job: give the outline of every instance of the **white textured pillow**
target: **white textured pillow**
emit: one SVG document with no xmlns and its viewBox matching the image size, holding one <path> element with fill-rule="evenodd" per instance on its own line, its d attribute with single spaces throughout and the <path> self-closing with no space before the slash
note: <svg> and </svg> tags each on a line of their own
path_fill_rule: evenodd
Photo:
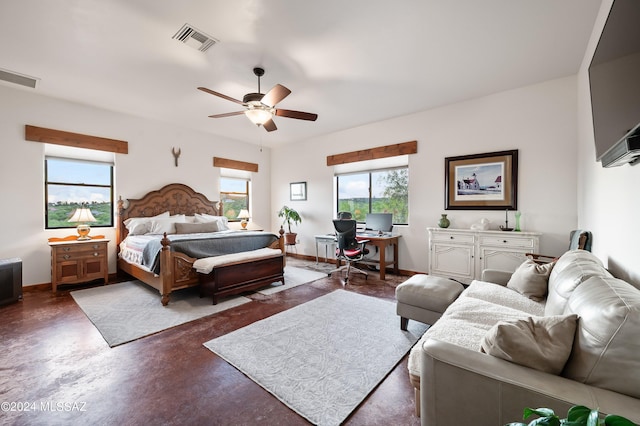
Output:
<svg viewBox="0 0 640 426">
<path fill-rule="evenodd" d="M 513 289 L 532 300 L 537 301 L 543 301 L 546 295 L 548 288 L 548 281 L 550 273 L 555 263 L 539 264 L 530 259 L 524 261 L 512 275 L 507 284 L 507 288 Z"/>
<path fill-rule="evenodd" d="M 552 374 L 559 375 L 562 371 L 571 353 L 578 320 L 578 316 L 574 314 L 543 317 L 530 317 L 520 320 L 500 321 L 489 330 L 481 342 L 481 351 L 496 357 L 521 365 Z"/>
<path fill-rule="evenodd" d="M 157 234 L 161 235 L 165 233 L 170 234 L 175 234 L 176 232 L 175 223 L 185 223 L 184 217 L 170 217 L 168 218 L 161 218 L 152 220 L 149 227 L 149 234 Z"/>
<path fill-rule="evenodd" d="M 151 222 L 152 220 L 160 218 L 169 218 L 171 214 L 167 211 L 158 215 L 150 217 L 142 217 L 128 218 L 123 222 L 128 231 L 129 235 L 142 235 L 148 233 L 150 228 Z"/>
<path fill-rule="evenodd" d="M 218 230 L 221 231 L 229 230 L 228 221 L 227 217 L 223 216 L 217 216 L 205 214 L 196 213 L 195 216 L 196 223 L 203 223 L 215 221 L 218 222 Z"/>
</svg>

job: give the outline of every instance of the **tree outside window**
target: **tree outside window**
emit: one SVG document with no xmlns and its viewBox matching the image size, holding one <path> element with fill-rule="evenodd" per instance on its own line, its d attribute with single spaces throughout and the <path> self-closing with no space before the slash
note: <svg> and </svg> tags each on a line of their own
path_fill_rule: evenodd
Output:
<svg viewBox="0 0 640 426">
<path fill-rule="evenodd" d="M 338 201 L 338 211 L 349 211 L 358 222 L 365 222 L 367 213 L 393 213 L 393 224 L 408 224 L 408 182 L 409 176 L 407 167 L 393 169 L 337 175 Z"/>
<path fill-rule="evenodd" d="M 241 210 L 244 209 L 249 210 L 249 193 L 250 181 L 246 179 L 221 177 L 220 180 L 220 199 L 223 204 L 223 215 L 227 217 L 230 221 L 240 221 L 237 217 Z"/>
</svg>

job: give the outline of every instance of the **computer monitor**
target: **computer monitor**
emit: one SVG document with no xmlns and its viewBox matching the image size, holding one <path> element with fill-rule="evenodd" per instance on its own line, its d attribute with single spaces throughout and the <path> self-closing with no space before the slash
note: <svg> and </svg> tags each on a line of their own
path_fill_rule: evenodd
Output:
<svg viewBox="0 0 640 426">
<path fill-rule="evenodd" d="M 392 217 L 392 213 L 371 213 L 366 216 L 365 230 L 371 230 L 381 232 L 388 232 L 392 231 L 393 224 Z"/>
</svg>

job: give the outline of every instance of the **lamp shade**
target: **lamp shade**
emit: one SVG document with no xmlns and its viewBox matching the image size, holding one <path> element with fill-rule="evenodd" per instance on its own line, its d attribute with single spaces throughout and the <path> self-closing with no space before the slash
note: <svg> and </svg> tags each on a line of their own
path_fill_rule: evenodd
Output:
<svg viewBox="0 0 640 426">
<path fill-rule="evenodd" d="M 242 219 L 246 219 L 250 218 L 250 215 L 248 211 L 249 210 L 243 209 L 242 208 L 237 217 L 237 218 Z"/>
<path fill-rule="evenodd" d="M 256 125 L 262 125 L 272 118 L 272 114 L 269 110 L 258 107 L 258 108 L 249 109 L 245 111 L 245 115 Z"/>
<path fill-rule="evenodd" d="M 75 222 L 79 223 L 77 226 L 77 231 L 79 236 L 78 240 L 82 241 L 91 239 L 88 235 L 90 232 L 90 227 L 86 222 L 96 222 L 96 220 L 88 207 L 82 206 L 76 210 L 68 222 Z"/>
</svg>

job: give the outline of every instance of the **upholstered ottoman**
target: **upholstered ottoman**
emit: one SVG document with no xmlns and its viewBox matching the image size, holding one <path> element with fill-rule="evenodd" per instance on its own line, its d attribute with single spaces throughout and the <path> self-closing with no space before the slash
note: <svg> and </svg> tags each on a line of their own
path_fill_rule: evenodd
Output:
<svg viewBox="0 0 640 426">
<path fill-rule="evenodd" d="M 457 298 L 464 289 L 463 285 L 453 280 L 445 278 L 422 274 L 418 274 L 411 277 L 396 288 L 397 309 L 397 313 L 401 318 L 401 329 L 406 331 L 409 319 L 415 320 L 427 324 L 432 324 L 439 319 L 448 306 Z"/>
</svg>

